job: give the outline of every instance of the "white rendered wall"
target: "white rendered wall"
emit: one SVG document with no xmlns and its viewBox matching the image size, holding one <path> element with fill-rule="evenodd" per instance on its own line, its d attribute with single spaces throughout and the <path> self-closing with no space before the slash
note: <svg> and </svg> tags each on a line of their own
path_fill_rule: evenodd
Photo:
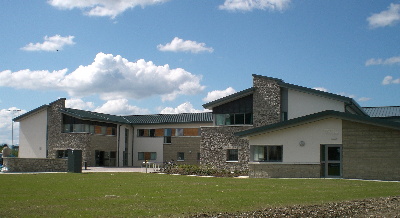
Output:
<svg viewBox="0 0 400 218">
<path fill-rule="evenodd" d="M 19 158 L 46 158 L 46 152 L 47 144 L 46 146 L 47 134 L 47 109 L 44 109 L 23 119 L 18 122 L 20 122 L 19 135 Z"/>
<path fill-rule="evenodd" d="M 327 110 L 333 110 L 341 112 L 344 112 L 345 108 L 344 103 L 340 101 L 311 94 L 294 90 L 288 89 L 288 119 L 291 119 L 311 114 Z"/>
<path fill-rule="evenodd" d="M 283 145 L 283 162 L 277 163 L 270 162 L 264 164 L 279 164 L 284 163 L 297 164 L 304 163 L 316 164 L 320 163 L 320 144 L 342 144 L 342 123 L 341 119 L 330 118 L 324 120 L 318 121 L 276 131 L 255 136 L 249 137 L 249 142 L 250 146 L 257 145 Z M 299 143 L 300 141 L 304 141 L 305 145 L 300 147 Z"/>
</svg>

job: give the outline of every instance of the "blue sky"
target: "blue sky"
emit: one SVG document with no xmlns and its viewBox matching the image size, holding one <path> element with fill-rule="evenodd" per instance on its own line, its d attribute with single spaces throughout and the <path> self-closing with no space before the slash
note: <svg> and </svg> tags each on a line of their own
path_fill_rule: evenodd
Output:
<svg viewBox="0 0 400 218">
<path fill-rule="evenodd" d="M 11 118 L 63 97 L 67 98 L 67 107 L 113 114 L 140 114 L 194 112 L 203 111 L 202 104 L 253 86 L 251 74 L 258 74 L 282 79 L 286 82 L 352 97 L 362 106 L 400 106 L 400 1 L 360 1 L 274 0 L 122 0 L 115 1 L 99 0 L 86 1 L 74 0 L 23 1 L 5 0 L 0 2 L 0 143 L 11 143 Z M 18 141 L 18 124 L 16 122 L 14 139 Z M 13 114 L 7 110 L 21 109 Z"/>
</svg>

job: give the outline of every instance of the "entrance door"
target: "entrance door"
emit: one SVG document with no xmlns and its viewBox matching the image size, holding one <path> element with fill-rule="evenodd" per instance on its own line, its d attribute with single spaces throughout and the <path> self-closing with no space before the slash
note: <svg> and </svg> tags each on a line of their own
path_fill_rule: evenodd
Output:
<svg viewBox="0 0 400 218">
<path fill-rule="evenodd" d="M 334 178 L 342 177 L 342 146 L 340 145 L 321 145 L 321 177 Z"/>
</svg>

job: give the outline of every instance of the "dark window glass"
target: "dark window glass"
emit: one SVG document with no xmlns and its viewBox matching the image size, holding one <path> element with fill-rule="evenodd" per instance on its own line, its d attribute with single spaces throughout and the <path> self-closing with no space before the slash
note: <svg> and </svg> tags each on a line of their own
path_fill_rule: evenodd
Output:
<svg viewBox="0 0 400 218">
<path fill-rule="evenodd" d="M 238 149 L 228 149 L 227 152 L 227 161 L 238 161 Z"/>
</svg>

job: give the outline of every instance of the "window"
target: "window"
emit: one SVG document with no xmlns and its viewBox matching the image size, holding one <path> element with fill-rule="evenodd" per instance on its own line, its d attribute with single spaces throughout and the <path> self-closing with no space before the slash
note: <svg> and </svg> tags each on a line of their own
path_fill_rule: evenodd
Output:
<svg viewBox="0 0 400 218">
<path fill-rule="evenodd" d="M 282 162 L 283 150 L 283 146 L 252 146 L 253 148 L 253 161 L 262 162 Z"/>
<path fill-rule="evenodd" d="M 171 143 L 172 129 L 164 129 L 164 142 L 165 144 L 169 144 Z"/>
<path fill-rule="evenodd" d="M 161 131 L 157 129 L 138 129 L 137 132 L 137 136 L 140 137 L 151 137 L 162 136 L 162 128 Z"/>
<path fill-rule="evenodd" d="M 183 129 L 179 128 L 180 129 L 176 129 L 175 136 L 183 136 Z"/>
<path fill-rule="evenodd" d="M 156 160 L 157 158 L 157 153 L 155 152 L 138 152 L 138 160 Z"/>
<path fill-rule="evenodd" d="M 236 114 L 217 114 L 215 115 L 216 125 L 239 125 L 252 124 L 252 113 L 238 113 Z"/>
<path fill-rule="evenodd" d="M 177 155 L 177 161 L 184 161 L 185 160 L 184 153 L 185 152 L 178 152 Z"/>
<path fill-rule="evenodd" d="M 57 158 L 67 158 L 68 156 L 68 150 L 57 150 Z"/>
<path fill-rule="evenodd" d="M 227 149 L 227 161 L 238 161 L 238 149 Z"/>
</svg>

